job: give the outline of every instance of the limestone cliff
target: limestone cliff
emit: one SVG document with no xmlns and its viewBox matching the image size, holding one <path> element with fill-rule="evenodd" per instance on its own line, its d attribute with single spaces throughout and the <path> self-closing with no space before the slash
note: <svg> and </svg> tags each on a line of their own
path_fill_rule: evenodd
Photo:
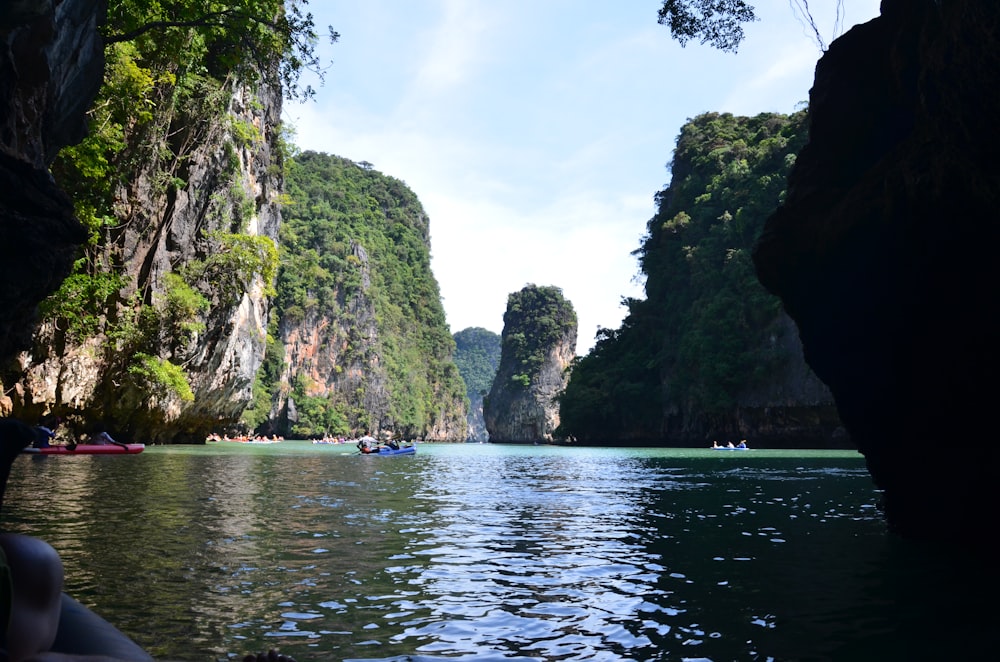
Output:
<svg viewBox="0 0 1000 662">
<path fill-rule="evenodd" d="M 79 141 L 85 134 L 85 113 L 100 86 L 103 70 L 103 46 L 97 30 L 106 10 L 103 0 L 53 0 L 28 3 L 4 3 L 0 10 L 0 361 L 30 344 L 32 322 L 37 304 L 54 291 L 69 271 L 77 248 L 86 237 L 73 212 L 72 203 L 50 178 L 48 167 L 61 147 Z M 9 413 L 11 402 L 4 395 L 0 413 Z"/>
<path fill-rule="evenodd" d="M 464 441 L 466 434 L 464 386 L 451 357 L 455 346 L 447 328 L 438 287 L 430 268 L 429 220 L 415 194 L 402 182 L 362 164 L 327 154 L 304 152 L 290 163 L 288 181 L 290 203 L 283 219 L 281 269 L 274 308 L 280 320 L 260 384 L 261 398 L 255 402 L 255 423 L 259 430 L 299 438 L 332 435 L 358 436 L 368 433 L 446 441 Z"/>
<path fill-rule="evenodd" d="M 836 40 L 817 66 L 810 101 L 809 141 L 791 173 L 787 201 L 768 222 L 754 256 L 760 280 L 779 296 L 799 328 L 807 360 L 832 391 L 845 426 L 864 455 L 876 484 L 884 490 L 884 506 L 890 526 L 906 536 L 954 541 L 990 541 L 1000 478 L 1000 460 L 992 413 L 997 394 L 1000 262 L 994 257 L 1000 226 L 993 220 L 1000 205 L 1000 172 L 995 166 L 1000 137 L 995 125 L 1000 103 L 996 82 L 1000 76 L 1000 5 L 982 0 L 883 0 L 881 16 Z"/>
<path fill-rule="evenodd" d="M 571 303 L 564 299 L 560 288 L 529 285 L 509 296 L 501 340 L 501 357 L 496 376 L 484 404 L 484 418 L 490 441 L 502 443 L 552 442 L 554 432 L 560 421 L 556 396 L 566 387 L 567 369 L 575 357 L 577 334 L 577 319 Z"/>
<path fill-rule="evenodd" d="M 828 447 L 848 444 L 830 392 L 804 362 L 794 323 L 782 313 L 779 301 L 758 283 L 750 257 L 753 242 L 784 194 L 787 175 L 806 139 L 807 113 L 802 111 L 790 115 L 765 113 L 750 117 L 708 112 L 682 125 L 672 157 L 670 184 L 656 195 L 657 212 L 647 224 L 647 234 L 637 252 L 645 279 L 646 298 L 625 300 L 629 311 L 619 330 L 601 329 L 592 352 L 575 363 L 566 391 L 560 397 L 561 426 L 557 434 L 578 443 L 689 446 L 747 439 L 756 447 Z"/>
<path fill-rule="evenodd" d="M 165 56 L 159 62 L 147 51 L 141 60 L 134 46 L 115 46 L 99 102 L 91 112 L 92 132 L 76 151 L 63 153 L 52 166 L 58 185 L 71 188 L 78 213 L 88 215 L 87 244 L 72 274 L 43 306 L 44 318 L 34 330 L 34 344 L 3 371 L 3 381 L 12 398 L 13 414 L 30 421 L 48 412 L 64 415 L 70 433 L 89 432 L 97 421 L 125 438 L 148 442 L 203 439 L 208 429 L 235 423 L 251 396 L 251 384 L 264 353 L 269 293 L 277 260 L 278 198 L 282 185 L 278 140 L 281 88 L 238 76 L 216 79 Z M 145 82 L 135 98 L 121 96 L 122 80 Z"/>
</svg>

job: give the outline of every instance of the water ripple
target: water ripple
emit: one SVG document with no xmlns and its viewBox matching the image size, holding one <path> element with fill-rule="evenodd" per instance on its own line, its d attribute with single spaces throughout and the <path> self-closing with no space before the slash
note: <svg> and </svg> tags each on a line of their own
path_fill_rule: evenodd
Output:
<svg viewBox="0 0 1000 662">
<path fill-rule="evenodd" d="M 11 528 L 45 536 L 64 556 L 71 591 L 122 627 L 159 657 L 174 659 L 227 659 L 246 651 L 278 646 L 301 660 L 676 660 L 797 659 L 814 650 L 834 650 L 859 631 L 890 638 L 897 618 L 887 609 L 852 619 L 847 604 L 872 604 L 870 580 L 844 570 L 843 559 L 882 570 L 888 554 L 873 490 L 860 459 L 770 459 L 764 454 L 673 454 L 657 451 L 429 445 L 405 461 L 377 462 L 338 451 L 229 454 L 155 451 L 130 458 L 76 458 L 67 462 L 20 463 L 9 492 Z M 52 509 L 31 511 L 37 493 L 52 493 Z"/>
</svg>

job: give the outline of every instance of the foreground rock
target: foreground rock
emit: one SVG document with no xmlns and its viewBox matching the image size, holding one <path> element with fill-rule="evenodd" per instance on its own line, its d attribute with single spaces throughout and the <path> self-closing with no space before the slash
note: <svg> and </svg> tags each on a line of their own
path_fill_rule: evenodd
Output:
<svg viewBox="0 0 1000 662">
<path fill-rule="evenodd" d="M 981 542 L 989 536 L 1000 485 L 1000 464 L 992 414 L 997 392 L 1000 263 L 994 255 L 1000 228 L 994 217 L 1000 204 L 1000 172 L 994 164 L 1000 141 L 995 122 L 1000 110 L 998 40 L 999 5 L 984 1 L 883 0 L 881 17 L 854 29 L 833 43 L 818 65 L 810 102 L 810 140 L 792 172 L 786 204 L 769 221 L 754 255 L 760 280 L 780 297 L 799 328 L 807 361 L 832 390 L 844 425 L 864 455 L 876 484 L 883 490 L 887 518 L 892 529 L 912 538 Z"/>
</svg>

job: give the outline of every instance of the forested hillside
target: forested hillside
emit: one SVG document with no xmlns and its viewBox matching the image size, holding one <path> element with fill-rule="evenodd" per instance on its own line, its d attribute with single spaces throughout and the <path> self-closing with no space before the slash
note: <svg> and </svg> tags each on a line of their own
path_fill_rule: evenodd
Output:
<svg viewBox="0 0 1000 662">
<path fill-rule="evenodd" d="M 452 358 L 455 345 L 447 326 L 437 283 L 431 271 L 428 218 L 415 194 L 401 181 L 344 158 L 306 151 L 287 163 L 287 197 L 280 234 L 280 263 L 265 365 L 258 378 L 253 406 L 243 416 L 248 426 L 297 437 L 384 431 L 408 438 L 419 437 L 465 441 L 465 387 Z"/>
<path fill-rule="evenodd" d="M 501 352 L 501 339 L 499 335 L 482 327 L 465 328 L 453 335 L 456 345 L 454 360 L 466 385 L 466 393 L 470 404 L 467 418 L 469 425 L 469 439 L 477 441 L 486 441 L 488 437 L 483 416 L 483 400 L 490 390 L 499 365 Z"/>
<path fill-rule="evenodd" d="M 794 329 L 782 312 L 779 301 L 757 282 L 750 253 L 764 222 L 783 198 L 788 173 L 806 138 L 806 111 L 788 116 L 768 113 L 749 118 L 711 112 L 693 119 L 682 127 L 671 164 L 672 183 L 656 196 L 658 210 L 637 253 L 646 282 L 646 298 L 627 301 L 629 311 L 619 330 L 602 329 L 591 353 L 577 361 L 561 401 L 561 434 L 582 441 L 631 441 L 699 444 L 712 438 L 755 437 L 780 444 L 782 436 L 810 432 L 828 440 L 838 425 L 829 394 L 804 365 Z"/>
</svg>

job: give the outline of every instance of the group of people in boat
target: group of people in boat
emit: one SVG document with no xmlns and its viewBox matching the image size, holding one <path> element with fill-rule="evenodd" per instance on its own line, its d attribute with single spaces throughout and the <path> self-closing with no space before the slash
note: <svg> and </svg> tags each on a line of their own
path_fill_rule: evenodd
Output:
<svg viewBox="0 0 1000 662">
<path fill-rule="evenodd" d="M 724 445 L 721 445 L 714 439 L 710 448 L 715 449 L 734 449 L 745 450 L 749 448 L 746 439 L 742 439 L 735 446 L 731 440 Z"/>
<path fill-rule="evenodd" d="M 252 437 L 248 435 L 240 435 L 233 437 L 229 437 L 227 433 L 221 436 L 217 433 L 212 432 L 206 438 L 206 442 L 213 442 L 226 441 L 246 443 L 277 443 L 284 440 L 284 437 L 276 434 L 270 436 L 264 435 L 256 435 Z"/>
<path fill-rule="evenodd" d="M 71 450 L 75 449 L 79 445 L 115 445 L 127 447 L 125 443 L 117 441 L 102 427 L 98 426 L 95 432 L 84 436 L 81 441 L 73 440 L 61 442 L 56 442 L 57 430 L 62 422 L 62 417 L 48 417 L 33 428 L 34 436 L 31 446 L 35 448 L 47 448 L 53 446 L 65 446 Z"/>
<path fill-rule="evenodd" d="M 393 450 L 399 450 L 402 446 L 399 441 L 392 439 L 385 441 L 380 441 L 370 436 L 363 436 L 358 440 L 356 445 L 360 452 L 364 454 L 375 453 L 379 453 L 381 449 L 386 448 Z M 412 442 L 407 442 L 403 445 L 412 445 Z"/>
<path fill-rule="evenodd" d="M 340 444 L 347 443 L 347 439 L 342 436 L 325 435 L 321 438 L 312 440 L 312 443 L 317 444 Z"/>
</svg>

